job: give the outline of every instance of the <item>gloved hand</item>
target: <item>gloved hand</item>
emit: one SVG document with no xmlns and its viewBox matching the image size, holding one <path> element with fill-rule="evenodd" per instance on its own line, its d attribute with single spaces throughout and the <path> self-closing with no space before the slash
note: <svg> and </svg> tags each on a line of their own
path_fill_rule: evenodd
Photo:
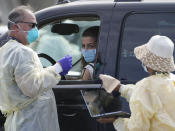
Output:
<svg viewBox="0 0 175 131">
<path fill-rule="evenodd" d="M 113 77 L 112 76 L 100 74 L 99 77 L 102 81 L 103 85 L 101 86 L 109 93 L 111 93 L 114 89 L 118 88 L 119 84 L 120 86 L 120 81 Z"/>
<path fill-rule="evenodd" d="M 72 57 L 70 55 L 66 55 L 66 56 L 60 59 L 59 62 L 61 65 L 63 70 L 60 74 L 60 75 L 64 75 L 68 73 L 68 72 L 72 67 Z"/>
</svg>

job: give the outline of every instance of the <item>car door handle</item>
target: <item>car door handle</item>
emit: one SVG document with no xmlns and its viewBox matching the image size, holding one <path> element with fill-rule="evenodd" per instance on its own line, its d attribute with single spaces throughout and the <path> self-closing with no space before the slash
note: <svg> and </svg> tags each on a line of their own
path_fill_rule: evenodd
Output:
<svg viewBox="0 0 175 131">
<path fill-rule="evenodd" d="M 62 113 L 63 116 L 69 117 L 73 117 L 77 115 L 77 113 L 72 113 L 70 114 L 66 113 Z"/>
</svg>

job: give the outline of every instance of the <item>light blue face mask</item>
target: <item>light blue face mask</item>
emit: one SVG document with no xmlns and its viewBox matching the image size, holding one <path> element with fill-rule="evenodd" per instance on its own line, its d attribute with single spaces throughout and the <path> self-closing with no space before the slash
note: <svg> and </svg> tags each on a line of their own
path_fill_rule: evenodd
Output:
<svg viewBox="0 0 175 131">
<path fill-rule="evenodd" d="M 29 44 L 35 41 L 39 36 L 38 30 L 35 26 L 35 28 L 32 28 L 32 29 L 28 31 L 27 39 Z"/>
<path fill-rule="evenodd" d="M 96 54 L 96 49 L 87 49 L 89 50 L 82 49 L 82 54 L 85 60 L 85 61 L 89 63 L 89 62 L 93 62 L 95 60 Z"/>
<path fill-rule="evenodd" d="M 142 67 L 146 73 L 147 72 L 148 72 L 147 68 L 142 62 Z"/>
</svg>

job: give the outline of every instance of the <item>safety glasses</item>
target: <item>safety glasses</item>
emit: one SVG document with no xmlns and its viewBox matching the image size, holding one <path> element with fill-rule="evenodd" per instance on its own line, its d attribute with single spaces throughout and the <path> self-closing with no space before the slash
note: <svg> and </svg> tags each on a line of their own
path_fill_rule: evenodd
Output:
<svg viewBox="0 0 175 131">
<path fill-rule="evenodd" d="M 29 24 L 31 28 L 34 28 L 38 26 L 37 23 L 28 22 L 20 21 L 16 23 L 24 23 Z"/>
</svg>

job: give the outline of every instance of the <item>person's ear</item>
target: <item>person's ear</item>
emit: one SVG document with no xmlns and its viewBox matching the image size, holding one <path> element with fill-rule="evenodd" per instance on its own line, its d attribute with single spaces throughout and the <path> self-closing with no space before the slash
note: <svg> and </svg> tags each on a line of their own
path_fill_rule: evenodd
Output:
<svg viewBox="0 0 175 131">
<path fill-rule="evenodd" d="M 16 23 L 15 26 L 15 27 L 19 29 L 19 27 Z"/>
<path fill-rule="evenodd" d="M 17 33 L 20 29 L 18 25 L 16 24 L 14 24 L 12 28 L 13 29 L 17 31 Z"/>
</svg>

